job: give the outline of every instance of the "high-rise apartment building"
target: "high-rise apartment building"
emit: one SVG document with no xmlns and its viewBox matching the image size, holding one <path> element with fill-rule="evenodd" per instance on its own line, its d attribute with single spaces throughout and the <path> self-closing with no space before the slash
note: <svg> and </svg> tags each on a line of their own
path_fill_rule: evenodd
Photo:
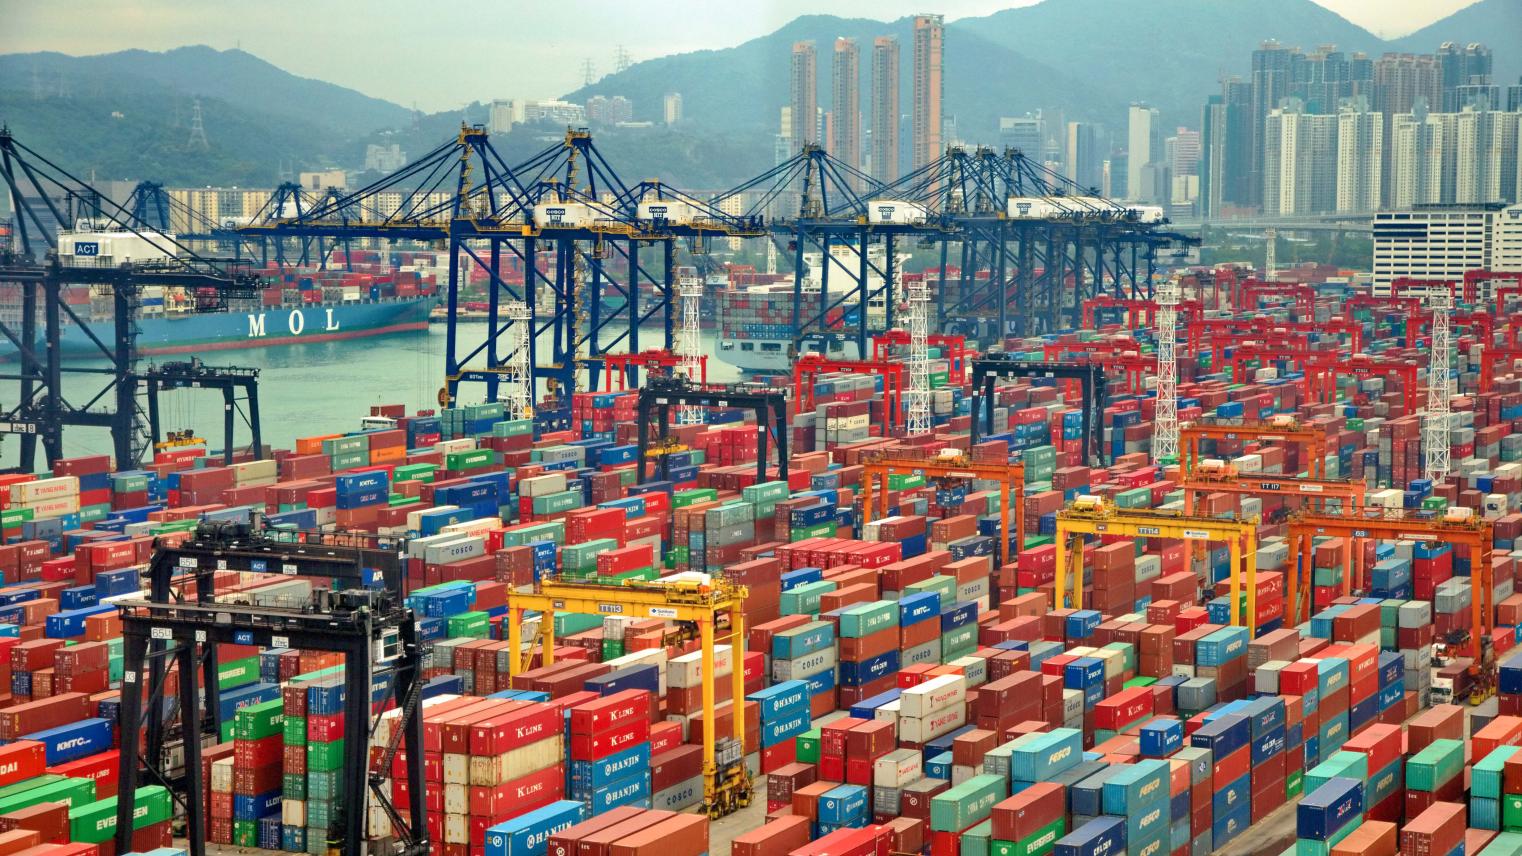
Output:
<svg viewBox="0 0 1522 856">
<path fill-rule="evenodd" d="M 912 116 L 913 140 L 911 170 L 938 159 L 942 145 L 944 24 L 942 15 L 917 15 L 913 22 L 913 45 Z"/>
<path fill-rule="evenodd" d="M 1337 116 L 1336 211 L 1353 213 L 1371 212 L 1380 208 L 1383 171 L 1384 133 L 1384 115 L 1370 109 L 1366 98 L 1355 99 L 1347 99 Z"/>
<path fill-rule="evenodd" d="M 1441 71 L 1442 100 L 1441 109 L 1445 112 L 1459 112 L 1463 106 L 1460 88 L 1472 84 L 1490 84 L 1492 72 L 1492 51 L 1481 43 L 1472 43 L 1462 46 L 1452 42 L 1446 42 L 1439 46 L 1436 55 Z"/>
<path fill-rule="evenodd" d="M 1273 41 L 1267 41 L 1252 53 L 1251 76 L 1251 129 L 1248 199 L 1242 200 L 1249 204 L 1259 201 L 1268 182 L 1265 173 L 1265 143 L 1267 135 L 1266 122 L 1270 111 L 1278 107 L 1281 100 L 1288 95 L 1291 76 L 1292 51 Z"/>
<path fill-rule="evenodd" d="M 682 95 L 678 91 L 664 94 L 663 103 L 663 116 L 665 125 L 675 125 L 681 123 L 682 119 L 683 103 Z"/>
<path fill-rule="evenodd" d="M 1390 128 L 1391 143 L 1390 147 L 1391 159 L 1386 203 L 1388 207 L 1400 209 L 1440 202 L 1442 189 L 1442 165 L 1444 146 L 1444 129 L 1442 121 L 1422 108 L 1410 113 L 1397 114 L 1392 117 Z"/>
<path fill-rule="evenodd" d="M 817 67 L 815 44 L 811 41 L 794 42 L 792 49 L 791 66 L 790 125 L 792 148 L 795 153 L 806 144 L 819 142 L 817 131 Z"/>
<path fill-rule="evenodd" d="M 1337 191 L 1337 146 L 1338 116 L 1306 113 L 1298 99 L 1286 99 L 1284 107 L 1271 111 L 1265 120 L 1263 211 L 1268 216 L 1288 216 L 1329 212 L 1335 208 Z"/>
<path fill-rule="evenodd" d="M 1374 61 L 1375 97 L 1372 105 L 1387 117 L 1400 113 L 1409 113 L 1414 110 L 1418 99 L 1422 100 L 1430 111 L 1440 109 L 1442 86 L 1442 73 L 1437 57 L 1430 55 L 1386 53 Z"/>
<path fill-rule="evenodd" d="M 860 169 L 862 150 L 860 95 L 860 69 L 859 50 L 855 39 L 837 38 L 834 44 L 832 68 L 832 97 L 830 135 L 828 148 L 832 155 L 852 168 Z"/>
<path fill-rule="evenodd" d="M 899 105 L 900 52 L 898 39 L 890 37 L 874 38 L 871 74 L 872 121 L 871 132 L 871 174 L 878 181 L 891 184 L 900 177 L 899 142 L 899 125 L 901 117 Z"/>
</svg>

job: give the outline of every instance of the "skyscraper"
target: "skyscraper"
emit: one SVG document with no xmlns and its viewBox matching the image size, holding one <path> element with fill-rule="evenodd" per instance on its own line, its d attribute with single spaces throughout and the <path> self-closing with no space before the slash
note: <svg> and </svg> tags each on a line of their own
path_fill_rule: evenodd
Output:
<svg viewBox="0 0 1522 856">
<path fill-rule="evenodd" d="M 798 41 L 792 46 L 790 117 L 792 147 L 795 153 L 806 144 L 819 142 L 817 134 L 817 73 L 815 44 L 811 41 Z"/>
<path fill-rule="evenodd" d="M 1247 186 L 1248 198 L 1241 201 L 1251 204 L 1261 199 L 1263 191 L 1268 185 L 1265 169 L 1266 121 L 1269 114 L 1289 92 L 1292 52 L 1275 41 L 1266 41 L 1252 54 L 1251 79 L 1251 116 L 1252 126 L 1250 148 L 1249 181 Z"/>
<path fill-rule="evenodd" d="M 1028 116 L 1021 117 L 1000 117 L 999 122 L 999 143 L 1002 147 L 1020 151 L 1028 158 L 1037 163 L 1042 161 L 1045 136 L 1044 120 L 1040 115 Z"/>
<path fill-rule="evenodd" d="M 899 81 L 900 51 L 897 39 L 890 37 L 879 37 L 874 40 L 871 75 L 872 120 L 871 135 L 871 170 L 874 178 L 885 183 L 896 181 L 900 176 L 899 163 L 899 124 L 900 120 L 899 97 Z"/>
<path fill-rule="evenodd" d="M 1094 124 L 1084 122 L 1068 122 L 1066 132 L 1065 161 L 1064 174 L 1071 180 L 1085 188 L 1099 188 L 1102 177 L 1102 159 L 1097 145 Z"/>
<path fill-rule="evenodd" d="M 832 155 L 851 167 L 859 170 L 861 158 L 861 120 L 859 86 L 860 74 L 858 45 L 854 39 L 837 38 L 834 44 L 832 70 L 831 134 L 828 148 Z"/>
<path fill-rule="evenodd" d="M 1174 177 L 1199 174 L 1198 167 L 1201 155 L 1201 137 L 1199 132 L 1185 127 L 1179 127 L 1175 134 L 1171 159 L 1171 171 Z"/>
<path fill-rule="evenodd" d="M 1366 98 L 1347 99 L 1338 114 L 1336 180 L 1336 211 L 1350 213 L 1372 212 L 1380 208 L 1383 171 L 1382 159 L 1384 148 L 1384 114 L 1370 109 Z"/>
<path fill-rule="evenodd" d="M 1128 124 L 1126 174 L 1126 188 L 1129 199 L 1145 202 L 1159 202 L 1166 194 L 1165 189 L 1154 186 L 1155 182 L 1146 180 L 1149 175 L 1147 168 L 1162 157 L 1162 138 L 1159 110 L 1140 104 L 1131 104 L 1128 113 Z"/>
<path fill-rule="evenodd" d="M 1492 55 L 1489 48 L 1479 43 L 1472 43 L 1462 46 L 1452 42 L 1445 42 L 1438 49 L 1436 57 L 1441 69 L 1442 102 L 1441 109 L 1445 112 L 1457 112 L 1464 106 L 1459 102 L 1460 94 L 1457 88 L 1470 84 L 1487 84 L 1491 82 L 1492 66 Z"/>
<path fill-rule="evenodd" d="M 665 124 L 670 125 L 679 124 L 682 120 L 682 95 L 678 92 L 665 93 L 663 100 L 663 116 Z"/>
<path fill-rule="evenodd" d="M 943 58 L 944 27 L 942 15 L 917 15 L 913 23 L 914 42 L 913 47 L 913 158 L 910 169 L 916 169 L 939 158 L 942 144 Z"/>
</svg>

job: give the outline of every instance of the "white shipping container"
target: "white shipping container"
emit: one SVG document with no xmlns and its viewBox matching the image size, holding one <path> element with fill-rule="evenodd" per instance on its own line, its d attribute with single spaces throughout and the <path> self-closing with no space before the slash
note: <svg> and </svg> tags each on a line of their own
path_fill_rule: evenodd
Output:
<svg viewBox="0 0 1522 856">
<path fill-rule="evenodd" d="M 951 661 L 948 665 L 961 669 L 963 674 L 966 678 L 969 689 L 979 686 L 987 682 L 988 678 L 988 661 L 981 657 L 967 656 Z"/>
<path fill-rule="evenodd" d="M 922 744 L 965 725 L 966 713 L 966 705 L 959 705 L 947 710 L 939 711 L 924 718 L 901 716 L 898 721 L 898 734 L 901 741 Z"/>
<path fill-rule="evenodd" d="M 520 747 L 498 756 L 468 756 L 468 783 L 472 786 L 496 786 L 550 767 L 562 761 L 565 756 L 561 733 L 554 733 L 548 738 Z"/>
<path fill-rule="evenodd" d="M 251 486 L 267 484 L 273 484 L 278 478 L 277 462 L 273 459 L 235 463 L 233 466 L 235 482 L 238 486 Z"/>
<path fill-rule="evenodd" d="M 408 556 L 422 558 L 428 545 L 451 540 L 459 536 L 446 533 L 438 534 L 412 539 L 408 541 Z M 447 505 L 423 507 L 408 513 L 406 522 L 409 531 L 418 531 L 421 526 L 421 515 L 426 512 L 444 510 L 454 510 L 459 506 Z"/>
<path fill-rule="evenodd" d="M 901 714 L 906 717 L 923 718 L 955 705 L 965 705 L 967 684 L 964 675 L 942 675 L 913 687 L 905 689 L 900 693 Z"/>
<path fill-rule="evenodd" d="M 234 762 L 231 757 L 213 762 L 211 766 L 211 791 L 232 792 L 234 784 Z"/>
<path fill-rule="evenodd" d="M 900 702 L 897 698 L 880 706 L 874 710 L 874 720 L 881 720 L 892 721 L 896 722 L 900 714 L 901 708 Z"/>
<path fill-rule="evenodd" d="M 444 839 L 446 844 L 454 844 L 465 845 L 469 843 L 471 816 L 462 812 L 451 812 L 449 794 L 446 786 L 446 794 L 444 822 Z M 468 811 L 468 799 L 465 804 Z M 454 803 L 459 804 L 458 799 Z"/>
<path fill-rule="evenodd" d="M 40 502 L 79 495 L 79 482 L 76 476 L 64 476 L 18 483 L 10 486 L 10 500 L 12 505 L 28 506 Z"/>
<path fill-rule="evenodd" d="M 457 753 L 443 753 L 442 758 L 443 781 L 446 786 L 468 786 L 469 782 L 470 764 L 471 755 Z"/>
<path fill-rule="evenodd" d="M 305 801 L 282 799 L 281 819 L 284 825 L 300 827 L 305 827 L 307 814 Z"/>
<path fill-rule="evenodd" d="M 476 449 L 476 443 L 474 438 L 459 438 L 437 441 L 434 445 L 434 450 L 444 454 L 455 452 L 470 451 Z"/>
<path fill-rule="evenodd" d="M 900 749 L 888 753 L 873 761 L 873 777 L 872 782 L 875 787 L 900 788 L 924 776 L 921 752 L 911 749 Z"/>
<path fill-rule="evenodd" d="M 1084 709 L 1084 698 L 1082 690 L 1070 689 L 1064 689 L 1062 698 L 1063 706 L 1063 717 L 1065 722 L 1075 718 L 1082 720 Z"/>
<path fill-rule="evenodd" d="M 477 557 L 485 555 L 485 539 L 473 536 L 458 536 L 454 541 L 429 546 L 423 555 L 426 564 L 443 564 Z"/>
<path fill-rule="evenodd" d="M 835 668 L 837 661 L 837 648 L 831 647 L 794 660 L 772 659 L 772 673 L 773 681 L 778 682 L 805 678 Z M 672 686 L 679 686 L 674 681 Z"/>
<path fill-rule="evenodd" d="M 557 471 L 524 479 L 519 482 L 519 496 L 530 497 L 565 492 L 567 483 L 567 477 L 563 471 Z"/>
<path fill-rule="evenodd" d="M 702 679 L 702 651 L 697 651 L 674 658 L 669 661 L 667 673 L 668 686 L 678 688 L 700 687 Z M 733 664 L 732 648 L 728 645 L 715 645 L 714 657 L 715 678 L 732 674 Z"/>
<path fill-rule="evenodd" d="M 440 534 L 454 534 L 478 536 L 484 536 L 488 533 L 503 529 L 503 523 L 500 517 L 487 517 L 448 525 L 441 530 Z"/>
</svg>

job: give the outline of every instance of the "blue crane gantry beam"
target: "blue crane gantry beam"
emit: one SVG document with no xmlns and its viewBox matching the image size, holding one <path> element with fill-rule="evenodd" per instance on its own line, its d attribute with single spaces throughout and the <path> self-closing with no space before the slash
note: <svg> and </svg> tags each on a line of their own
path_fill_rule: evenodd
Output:
<svg viewBox="0 0 1522 856">
<path fill-rule="evenodd" d="M 495 400 L 511 354 L 502 338 L 513 322 L 502 315 L 502 299 L 524 303 L 528 310 L 528 351 L 536 382 L 560 393 L 574 388 L 582 346 L 590 350 L 585 365 L 597 379 L 599 356 L 622 343 L 637 351 L 640 326 L 663 312 L 665 347 L 673 346 L 674 241 L 683 238 L 704 244 L 714 236 L 760 236 L 764 228 L 759 218 L 727 215 L 714 206 L 657 182 L 627 185 L 585 130 L 568 130 L 564 139 L 511 166 L 494 148 L 482 126 L 463 126 L 458 135 L 395 172 L 349 194 L 333 195 L 290 216 L 277 216 L 240 228 L 240 234 L 268 238 L 289 237 L 431 241 L 448 246 L 446 380 L 440 401 L 455 402 L 460 383 L 483 383 L 487 400 Z M 484 271 L 488 280 L 487 338 L 464 354 L 456 334 L 461 286 L 474 266 Z M 504 248 L 524 264 L 523 285 L 508 284 L 500 274 Z M 684 217 L 651 216 L 650 201 L 683 202 Z M 652 245 L 661 246 L 661 269 L 653 272 L 641 254 Z M 641 286 L 651 286 L 656 296 L 650 305 L 640 304 Z M 540 362 L 541 338 L 550 340 L 549 361 Z M 610 307 L 604 300 L 608 288 L 624 302 Z M 553 308 L 543 312 L 541 297 L 548 297 Z M 626 329 L 613 335 L 609 330 L 621 321 Z"/>
</svg>

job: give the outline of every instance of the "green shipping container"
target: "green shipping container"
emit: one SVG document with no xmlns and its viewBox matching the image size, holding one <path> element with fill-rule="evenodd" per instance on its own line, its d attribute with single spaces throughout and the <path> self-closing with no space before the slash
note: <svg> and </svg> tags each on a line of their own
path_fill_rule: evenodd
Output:
<svg viewBox="0 0 1522 856">
<path fill-rule="evenodd" d="M 328 770 L 326 771 L 309 771 L 307 775 L 307 792 L 309 801 L 331 801 L 339 798 L 342 791 L 341 770 Z"/>
<path fill-rule="evenodd" d="M 817 614 L 820 608 L 820 600 L 823 594 L 834 591 L 837 587 L 836 583 L 827 581 L 818 581 L 801 585 L 782 593 L 780 597 L 780 611 L 782 615 Z"/>
<path fill-rule="evenodd" d="M 899 474 L 890 474 L 888 478 L 888 490 L 908 490 L 923 487 L 925 483 L 925 476 L 920 473 L 903 473 Z"/>
<path fill-rule="evenodd" d="M 282 733 L 283 720 L 283 701 L 277 698 L 263 703 L 247 706 L 238 710 L 235 715 L 235 726 L 234 735 L 236 739 L 256 740 Z"/>
<path fill-rule="evenodd" d="M 990 852 L 991 826 L 991 821 L 984 821 L 961 833 L 959 840 L 959 856 L 989 856 Z"/>
<path fill-rule="evenodd" d="M 567 491 L 540 495 L 532 497 L 532 510 L 535 515 L 553 514 L 571 510 L 581 507 L 582 503 L 582 495 L 580 491 Z"/>
<path fill-rule="evenodd" d="M 1478 856 L 1522 856 L 1522 834 L 1514 832 L 1500 832 L 1486 846 L 1479 851 Z"/>
<path fill-rule="evenodd" d="M 343 759 L 344 739 L 323 743 L 308 743 L 306 747 L 307 767 L 309 773 L 342 769 Z"/>
<path fill-rule="evenodd" d="M 48 777 L 38 777 L 30 781 L 49 779 L 48 783 L 22 790 L 0 799 L 0 814 L 6 814 L 46 802 L 67 802 L 71 809 L 83 806 L 95 801 L 95 780 L 59 777 L 55 780 Z"/>
<path fill-rule="evenodd" d="M 254 820 L 234 820 L 232 828 L 233 833 L 232 838 L 233 845 L 242 848 L 252 848 L 258 846 L 258 822 Z"/>
<path fill-rule="evenodd" d="M 247 658 L 220 663 L 218 669 L 218 684 L 220 689 L 225 690 L 254 683 L 259 680 L 259 656 L 255 655 Z"/>
<path fill-rule="evenodd" d="M 117 796 L 72 808 L 69 812 L 70 841 L 96 844 L 108 841 L 114 836 L 116 829 Z M 153 785 L 137 788 L 134 804 L 133 829 L 141 829 L 166 820 L 170 818 L 172 807 L 170 795 L 163 786 Z"/>
<path fill-rule="evenodd" d="M 297 774 L 287 773 L 282 775 L 282 798 L 297 801 L 304 801 L 306 797 L 306 774 Z"/>
<path fill-rule="evenodd" d="M 682 508 L 691 506 L 699 503 L 717 500 L 718 494 L 716 490 L 711 488 L 697 488 L 677 492 L 673 495 L 672 508 Z"/>
<path fill-rule="evenodd" d="M 930 827 L 932 831 L 958 832 L 989 817 L 993 805 L 1007 796 L 1007 780 L 1000 775 L 976 775 L 959 785 L 932 797 L 930 811 Z"/>
<path fill-rule="evenodd" d="M 489 615 L 485 612 L 473 611 L 458 614 L 449 617 L 447 621 L 447 634 L 449 638 L 472 638 L 483 639 L 487 637 L 489 628 Z"/>
<path fill-rule="evenodd" d="M 1502 776 L 1505 761 L 1517 752 L 1522 751 L 1522 747 L 1510 746 L 1499 746 L 1472 767 L 1471 790 L 1473 796 L 1494 799 L 1500 799 L 1502 795 Z"/>
<path fill-rule="evenodd" d="M 861 638 L 886 628 L 896 626 L 899 612 L 897 605 L 890 601 L 876 601 L 871 603 L 857 604 L 849 607 L 841 613 L 839 621 L 840 634 L 841 638 Z"/>
<path fill-rule="evenodd" d="M 794 542 L 819 537 L 832 537 L 837 530 L 836 524 L 832 522 L 825 522 L 813 526 L 791 529 L 789 541 Z"/>
<path fill-rule="evenodd" d="M 901 596 L 906 597 L 910 595 L 927 592 L 936 592 L 940 598 L 940 603 L 943 609 L 954 604 L 956 600 L 956 578 L 944 575 L 936 574 L 924 580 L 907 585 L 902 591 Z"/>
<path fill-rule="evenodd" d="M 369 465 L 369 451 L 357 451 L 338 454 L 331 456 L 330 468 L 335 472 L 345 470 L 365 467 Z"/>
<path fill-rule="evenodd" d="M 1044 856 L 1052 851 L 1054 843 L 1066 833 L 1065 818 L 1059 817 L 1058 819 L 1016 842 L 994 840 L 991 844 L 992 856 Z"/>
<path fill-rule="evenodd" d="M 1462 774 L 1464 760 L 1464 745 L 1461 741 L 1449 739 L 1438 739 L 1406 762 L 1406 788 L 1418 791 L 1433 792 L 1456 775 Z"/>
<path fill-rule="evenodd" d="M 796 754 L 798 762 L 818 764 L 820 757 L 820 750 L 821 730 L 816 727 L 798 736 L 796 746 Z"/>
<path fill-rule="evenodd" d="M 357 436 L 349 436 L 326 439 L 322 441 L 322 448 L 323 454 L 332 457 L 344 454 L 363 453 L 368 455 L 369 449 L 369 437 L 362 435 Z"/>
<path fill-rule="evenodd" d="M 466 451 L 452 452 L 445 455 L 445 469 L 455 472 L 493 466 L 496 462 L 496 452 L 490 449 L 475 449 Z"/>
<path fill-rule="evenodd" d="M 942 634 L 942 661 L 949 661 L 966 655 L 976 648 L 978 625 L 974 624 L 968 624 Z"/>
<path fill-rule="evenodd" d="M 1303 772 L 1298 770 L 1286 774 L 1285 785 L 1285 793 L 1287 799 L 1297 796 L 1301 793 L 1303 786 Z"/>
</svg>

